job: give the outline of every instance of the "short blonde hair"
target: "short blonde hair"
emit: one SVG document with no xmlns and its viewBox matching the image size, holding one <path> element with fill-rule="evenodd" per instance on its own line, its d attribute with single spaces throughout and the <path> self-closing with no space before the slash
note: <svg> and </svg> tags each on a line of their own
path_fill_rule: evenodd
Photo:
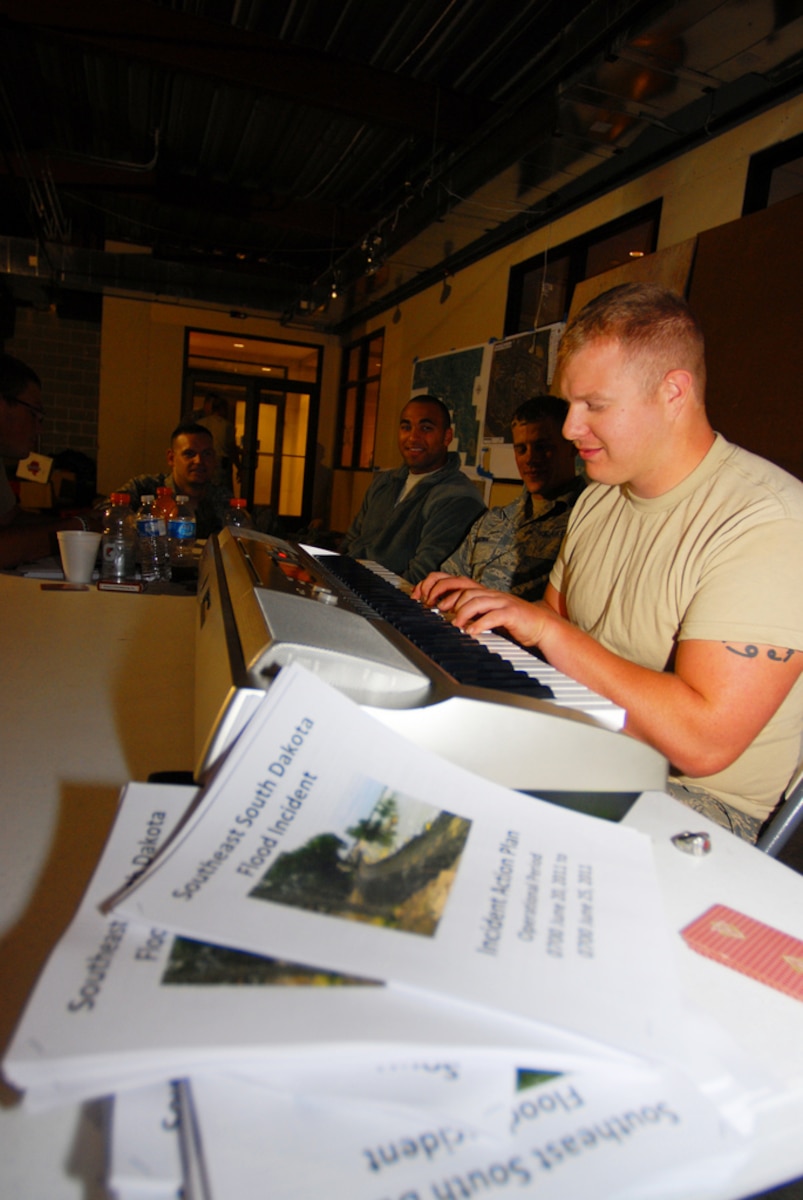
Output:
<svg viewBox="0 0 803 1200">
<path fill-rule="evenodd" d="M 706 376 L 704 338 L 699 325 L 685 301 L 677 294 L 659 285 L 634 283 L 617 286 L 592 299 L 570 322 L 561 340 L 557 355 L 556 374 L 560 375 L 567 362 L 589 343 L 602 340 L 617 342 L 622 348 L 627 362 L 642 371 L 645 388 L 653 392 L 667 371 L 678 368 L 687 370 L 693 375 L 700 398 L 704 396 Z"/>
</svg>

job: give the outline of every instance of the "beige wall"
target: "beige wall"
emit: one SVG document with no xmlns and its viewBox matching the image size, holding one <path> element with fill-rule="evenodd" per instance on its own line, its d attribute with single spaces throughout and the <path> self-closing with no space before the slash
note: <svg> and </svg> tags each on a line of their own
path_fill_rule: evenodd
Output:
<svg viewBox="0 0 803 1200">
<path fill-rule="evenodd" d="M 451 293 L 445 304 L 440 303 L 441 283 L 401 304 L 401 318 L 393 323 L 391 309 L 350 334 L 351 339 L 384 327 L 385 347 L 375 462 L 382 467 L 398 465 L 395 436 L 397 411 L 409 392 L 414 359 L 470 346 L 502 336 L 510 267 L 658 198 L 663 200 L 658 249 L 673 245 L 741 215 L 745 183 L 750 154 L 803 132 L 803 97 L 798 97 L 624 186 L 458 273 L 449 279 Z"/>
<path fill-rule="evenodd" d="M 471 266 L 449 279 L 451 294 L 441 305 L 441 283 L 401 304 L 399 320 L 392 321 L 393 308 L 348 333 L 349 342 L 382 327 L 386 333 L 375 460 L 377 467 L 394 467 L 399 461 L 396 442 L 397 413 L 409 393 L 414 359 L 479 344 L 502 335 L 510 267 L 660 197 L 663 201 L 658 248 L 671 246 L 740 216 L 750 154 L 803 131 L 803 97 L 799 97 L 717 138 Z M 188 307 L 108 298 L 105 302 L 101 351 L 99 486 L 104 491 L 139 471 L 162 469 L 168 434 L 180 412 L 184 329 L 189 326 L 243 333 L 243 325 L 226 314 Z M 333 462 L 340 355 L 336 339 L 286 328 L 275 321 L 249 318 L 247 333 L 325 346 L 319 439 L 325 447 L 325 463 Z M 371 473 L 361 472 L 350 482 L 336 472 L 334 528 L 344 528 L 362 498 Z"/>
<path fill-rule="evenodd" d="M 251 316 L 245 323 L 217 310 L 108 297 L 104 299 L 101 345 L 100 400 L 98 442 L 98 490 L 106 494 L 135 474 L 164 470 L 168 436 L 181 417 L 185 332 L 188 327 L 310 344 L 324 347 L 319 428 L 319 439 L 325 447 L 324 463 L 331 464 L 340 363 L 339 339 L 283 326 L 279 321 Z"/>
</svg>

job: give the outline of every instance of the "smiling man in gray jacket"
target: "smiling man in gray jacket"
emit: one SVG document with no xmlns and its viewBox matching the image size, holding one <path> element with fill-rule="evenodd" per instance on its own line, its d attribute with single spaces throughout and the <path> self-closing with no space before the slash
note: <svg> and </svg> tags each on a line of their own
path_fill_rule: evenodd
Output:
<svg viewBox="0 0 803 1200">
<path fill-rule="evenodd" d="M 453 435 L 449 411 L 439 398 L 421 394 L 410 400 L 401 412 L 399 426 L 399 447 L 404 463 L 400 468 L 379 473 L 372 482 L 341 546 L 341 551 L 354 557 L 376 561 L 412 583 L 416 583 L 437 567 L 460 543 L 468 528 L 485 507 L 477 487 L 461 472 L 459 454 L 447 450 Z"/>
</svg>

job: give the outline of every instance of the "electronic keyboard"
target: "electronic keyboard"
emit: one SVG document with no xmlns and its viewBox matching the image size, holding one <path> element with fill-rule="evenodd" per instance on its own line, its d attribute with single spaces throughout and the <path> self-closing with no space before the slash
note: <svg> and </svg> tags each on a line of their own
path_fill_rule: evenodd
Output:
<svg viewBox="0 0 803 1200">
<path fill-rule="evenodd" d="M 248 530 L 227 528 L 207 541 L 199 571 L 196 673 L 196 775 L 200 778 L 234 739 L 283 665 L 298 661 L 407 738 L 493 781 L 605 816 L 620 818 L 641 791 L 665 789 L 668 763 L 658 752 L 620 732 L 624 712 L 500 635 L 473 638 L 406 595 L 397 578 L 383 568 Z"/>
</svg>

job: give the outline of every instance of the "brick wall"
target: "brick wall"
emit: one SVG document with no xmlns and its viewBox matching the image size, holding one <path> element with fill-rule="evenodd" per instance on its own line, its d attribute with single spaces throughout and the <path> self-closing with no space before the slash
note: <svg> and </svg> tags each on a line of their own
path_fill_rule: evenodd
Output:
<svg viewBox="0 0 803 1200">
<path fill-rule="evenodd" d="M 41 432 L 40 452 L 52 455 L 67 449 L 80 451 L 97 461 L 100 358 L 100 323 L 88 320 L 66 319 L 53 312 L 21 307 L 17 309 L 13 338 L 6 339 L 3 348 L 8 353 L 20 358 L 35 370 L 42 382 L 42 395 L 46 416 Z"/>
</svg>

